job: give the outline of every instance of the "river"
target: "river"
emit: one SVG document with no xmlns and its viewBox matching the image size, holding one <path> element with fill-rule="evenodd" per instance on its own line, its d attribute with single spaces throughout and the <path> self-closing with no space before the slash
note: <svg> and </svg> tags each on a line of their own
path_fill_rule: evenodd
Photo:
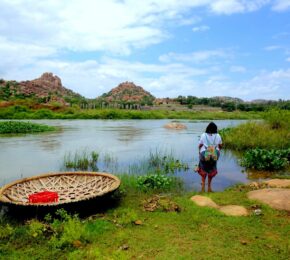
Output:
<svg viewBox="0 0 290 260">
<path fill-rule="evenodd" d="M 64 157 L 70 153 L 74 153 L 77 151 L 96 151 L 100 153 L 100 157 L 108 155 L 116 161 L 116 167 L 110 171 L 116 173 L 126 172 L 129 166 L 144 159 L 151 152 L 158 152 L 171 153 L 175 158 L 180 160 L 189 164 L 190 170 L 185 172 L 181 172 L 177 174 L 183 179 L 187 190 L 198 190 L 200 186 L 200 178 L 197 174 L 193 172 L 194 165 L 198 163 L 198 142 L 200 134 L 204 131 L 209 121 L 181 120 L 177 121 L 186 125 L 188 129 L 182 130 L 165 129 L 163 126 L 173 120 L 33 120 L 33 122 L 50 125 L 58 127 L 59 131 L 38 134 L 16 135 L 0 136 L 0 184 L 1 186 L 11 181 L 22 178 L 49 172 L 61 171 Z M 245 183 L 249 181 L 243 168 L 239 165 L 236 157 L 229 151 L 222 150 L 220 158 L 218 162 L 218 174 L 213 181 L 213 190 L 219 191 L 237 183 Z M 219 129 L 226 127 L 232 127 L 245 121 L 242 120 L 214 120 Z M 100 171 L 108 171 L 103 164 L 98 165 Z"/>
</svg>

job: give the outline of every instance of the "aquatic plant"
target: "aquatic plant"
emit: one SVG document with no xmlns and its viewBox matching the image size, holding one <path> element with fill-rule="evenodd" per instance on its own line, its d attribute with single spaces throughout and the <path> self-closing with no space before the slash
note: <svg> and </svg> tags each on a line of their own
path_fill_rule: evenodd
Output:
<svg viewBox="0 0 290 260">
<path fill-rule="evenodd" d="M 98 171 L 97 163 L 99 157 L 99 153 L 95 151 L 90 152 L 90 154 L 86 149 L 82 151 L 77 151 L 73 154 L 69 153 L 64 156 L 64 158 L 63 167 L 68 170 L 70 169 L 79 170 L 87 170 Z"/>
<path fill-rule="evenodd" d="M 172 153 L 165 152 L 159 151 L 161 150 L 157 150 L 154 152 L 150 151 L 149 156 L 144 159 L 144 160 L 134 164 L 130 165 L 129 169 L 129 173 L 134 174 L 139 174 L 137 175 L 150 173 L 161 174 L 173 174 L 181 171 L 185 171 L 189 170 L 189 167 L 187 163 L 183 162 L 180 160 L 175 158 Z"/>
<path fill-rule="evenodd" d="M 33 123 L 29 122 L 13 121 L 6 121 L 4 122 L 0 122 L 0 134 L 4 134 L 23 133 L 32 133 L 39 132 L 52 131 L 57 129 L 55 127 L 46 125 Z"/>
<path fill-rule="evenodd" d="M 137 178 L 137 186 L 144 191 L 153 190 L 165 190 L 169 189 L 172 185 L 173 181 L 173 178 L 160 174 L 150 174 L 146 175 L 140 176 Z"/>
<path fill-rule="evenodd" d="M 288 166 L 290 161 L 290 148 L 288 149 L 280 150 L 276 150 L 272 149 L 272 150 L 261 149 L 257 148 L 258 149 L 252 149 L 245 152 L 241 161 L 241 165 L 247 168 L 250 168 L 260 170 L 279 170 L 284 168 Z"/>
</svg>

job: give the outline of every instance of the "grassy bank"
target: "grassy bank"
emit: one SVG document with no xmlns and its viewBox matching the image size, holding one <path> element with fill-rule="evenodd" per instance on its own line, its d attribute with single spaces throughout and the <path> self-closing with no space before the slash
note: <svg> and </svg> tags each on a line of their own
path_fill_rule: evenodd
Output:
<svg viewBox="0 0 290 260">
<path fill-rule="evenodd" d="M 255 148 L 274 149 L 285 149 L 290 148 L 290 111 L 282 110 L 273 110 L 263 114 L 264 121 L 260 122 L 249 122 L 240 125 L 234 128 L 230 128 L 222 130 L 221 132 L 223 139 L 224 147 L 237 150 L 243 150 Z"/>
<path fill-rule="evenodd" d="M 160 199 L 158 205 L 153 212 L 144 210 L 157 194 L 145 193 L 137 189 L 132 189 L 132 183 L 136 183 L 134 179 L 128 180 L 128 175 L 123 183 L 122 190 L 126 191 L 122 196 L 119 206 L 108 211 L 83 219 L 67 215 L 65 212 L 59 212 L 56 218 L 49 217 L 41 221 L 35 219 L 22 223 L 2 219 L 0 225 L 0 259 L 136 259 L 258 259 L 288 259 L 290 251 L 289 238 L 290 227 L 289 217 L 286 212 L 274 210 L 261 204 L 262 214 L 258 215 L 253 214 L 247 217 L 228 217 L 214 209 L 198 207 L 190 201 L 190 197 L 196 193 L 184 194 L 174 192 L 158 195 Z M 222 192 L 208 195 L 216 202 L 223 205 L 234 204 L 242 205 L 251 210 L 258 205 L 253 201 L 249 201 L 246 196 L 247 188 L 241 186 Z"/>
<path fill-rule="evenodd" d="M 256 112 L 244 112 L 236 111 L 232 112 L 218 111 L 179 111 L 157 110 L 132 110 L 110 109 L 90 109 L 84 110 L 69 108 L 64 110 L 56 111 L 45 109 L 33 110 L 23 106 L 10 106 L 12 107 L 0 108 L 0 119 L 211 119 L 257 119 L 261 118 L 262 113 Z"/>
<path fill-rule="evenodd" d="M 9 134 L 28 133 L 33 133 L 40 132 L 53 131 L 57 129 L 54 127 L 41 124 L 31 123 L 32 122 L 13 121 L 6 121 L 4 122 L 0 122 L 0 134 Z"/>
<path fill-rule="evenodd" d="M 290 163 L 290 112 L 283 110 L 271 110 L 263 115 L 263 121 L 259 122 L 248 122 L 233 128 L 222 129 L 220 132 L 222 136 L 225 149 L 226 148 L 243 151 L 243 156 L 241 162 L 242 166 L 249 168 L 260 170 L 278 170 L 287 168 Z"/>
</svg>

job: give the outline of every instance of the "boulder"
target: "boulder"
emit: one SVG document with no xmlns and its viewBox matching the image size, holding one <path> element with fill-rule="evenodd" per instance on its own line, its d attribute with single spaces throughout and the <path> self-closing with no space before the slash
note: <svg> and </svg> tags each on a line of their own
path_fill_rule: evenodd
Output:
<svg viewBox="0 0 290 260">
<path fill-rule="evenodd" d="M 174 122 L 170 122 L 172 123 L 169 123 L 163 126 L 166 128 L 169 129 L 174 129 L 178 130 L 187 129 L 187 126 L 183 124 Z"/>
<path fill-rule="evenodd" d="M 290 179 L 273 179 L 269 180 L 263 182 L 269 186 L 269 187 L 282 188 L 290 188 Z"/>
<path fill-rule="evenodd" d="M 259 201 L 266 204 L 275 209 L 281 210 L 285 210 L 290 211 L 290 189 L 274 188 L 269 188 L 267 189 L 263 189 L 251 191 L 247 193 L 248 198 L 250 199 Z"/>
</svg>

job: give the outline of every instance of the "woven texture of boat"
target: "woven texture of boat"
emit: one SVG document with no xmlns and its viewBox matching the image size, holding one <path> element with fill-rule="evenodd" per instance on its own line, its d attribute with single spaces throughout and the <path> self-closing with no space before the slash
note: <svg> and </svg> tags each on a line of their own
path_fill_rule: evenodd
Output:
<svg viewBox="0 0 290 260">
<path fill-rule="evenodd" d="M 116 176 L 107 173 L 91 172 L 63 172 L 59 173 L 52 173 L 40 175 L 28 178 L 21 179 L 6 185 L 0 190 L 0 200 L 2 203 L 9 204 L 27 206 L 57 206 L 70 203 L 83 201 L 99 197 L 101 197 L 114 191 L 120 186 L 120 181 Z M 38 194 L 46 193 L 57 194 L 57 200 L 50 202 L 44 202 L 36 203 L 32 202 L 31 197 Z"/>
</svg>

